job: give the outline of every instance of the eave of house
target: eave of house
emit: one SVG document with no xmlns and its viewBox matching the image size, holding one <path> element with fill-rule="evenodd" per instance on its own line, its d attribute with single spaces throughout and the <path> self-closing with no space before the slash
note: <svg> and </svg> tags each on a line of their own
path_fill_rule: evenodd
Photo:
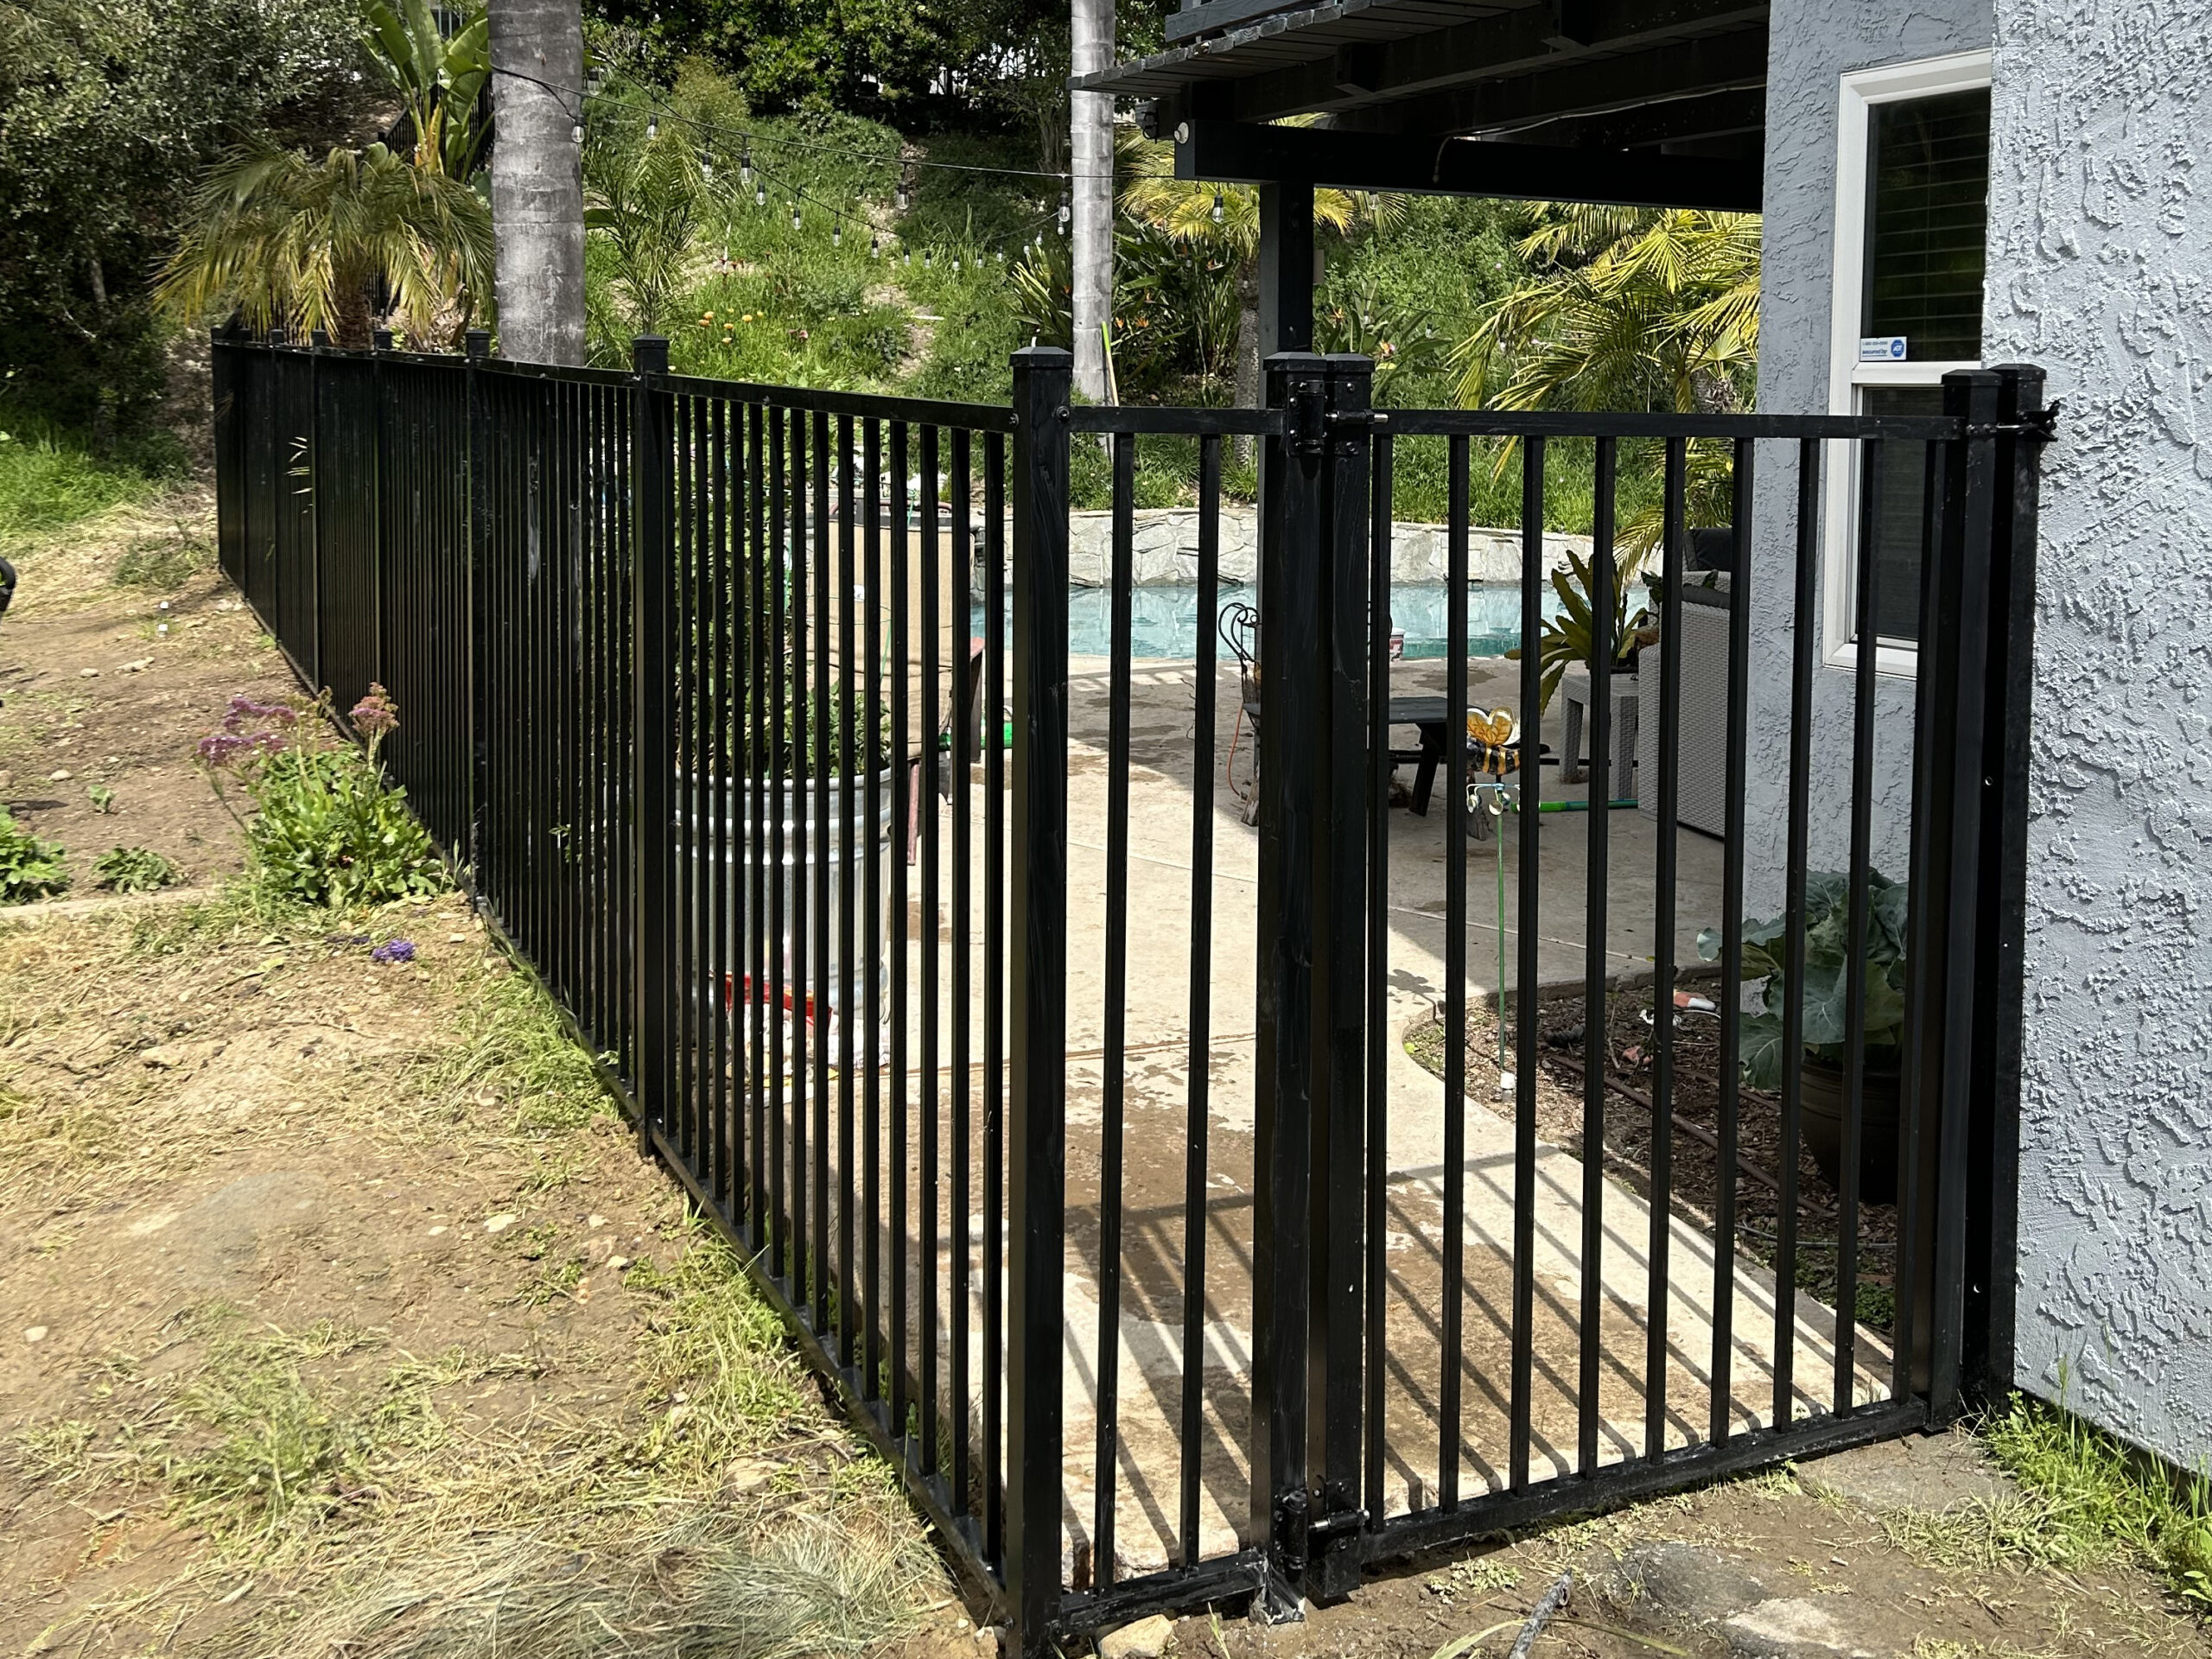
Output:
<svg viewBox="0 0 2212 1659">
<path fill-rule="evenodd" d="M 1764 121 L 1768 10 L 1765 0 L 1338 0 L 1320 6 L 1282 6 L 1278 0 L 1205 0 L 1170 15 L 1166 51 L 1073 81 L 1074 87 L 1150 101 L 1153 131 L 1210 134 L 1212 171 L 1186 164 L 1190 176 L 1249 176 L 1263 155 L 1285 166 L 1298 159 L 1315 182 L 1510 195 L 1550 195 L 1604 173 L 1541 151 L 1581 151 L 1584 162 L 1627 151 L 1637 162 L 1625 200 L 1755 208 Z M 1249 134 L 1294 115 L 1325 117 L 1310 140 L 1288 148 Z M 1525 168 L 1501 148 L 1470 160 L 1458 138 L 1510 142 Z M 1378 134 L 1408 141 L 1402 157 L 1370 142 Z M 1426 165 L 1432 181 L 1408 183 Z M 1577 189 L 1583 200 L 1614 197 Z"/>
</svg>

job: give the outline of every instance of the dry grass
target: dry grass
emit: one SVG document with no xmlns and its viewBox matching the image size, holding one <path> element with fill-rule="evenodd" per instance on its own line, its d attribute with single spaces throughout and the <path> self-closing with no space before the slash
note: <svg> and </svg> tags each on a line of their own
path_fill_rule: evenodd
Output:
<svg viewBox="0 0 2212 1659">
<path fill-rule="evenodd" d="M 403 1166 L 466 1167 L 524 1220 L 480 1244 L 460 1292 L 532 1321 L 594 1286 L 635 1313 L 620 1350 L 547 1334 L 511 1351 L 460 1344 L 410 1352 L 406 1333 L 328 1317 L 281 1327 L 228 1300 L 194 1300 L 132 1350 L 101 1352 L 64 1408 L 39 1415 L 0 1442 L 0 1471 L 22 1494 L 16 1521 L 34 1526 L 80 1515 L 159 1517 L 194 1541 L 177 1567 L 74 1605 L 40 1639 L 62 1649 L 118 1628 L 170 1630 L 173 1652 L 234 1659 L 308 1653 L 390 1659 L 670 1655 L 761 1659 L 868 1652 L 899 1637 L 946 1593 L 942 1571 L 888 1471 L 844 1438 L 720 1234 L 683 1212 L 657 1176 L 638 1172 L 656 1214 L 645 1261 L 626 1276 L 610 1271 L 606 1234 L 553 1224 L 635 1167 L 611 1105 L 531 978 L 508 968 L 454 899 L 346 918 L 267 912 L 240 887 L 212 904 L 0 933 L 0 1213 L 60 1252 L 87 1248 L 108 1215 L 258 1135 L 300 1128 Z M 282 1019 L 330 1033 L 335 1062 L 314 1076 L 203 1087 L 251 1045 L 240 1025 Z M 366 981 L 361 934 L 440 941 L 416 968 Z M 198 1072 L 148 1065 L 142 1049 L 186 1056 L 227 1040 Z"/>
</svg>

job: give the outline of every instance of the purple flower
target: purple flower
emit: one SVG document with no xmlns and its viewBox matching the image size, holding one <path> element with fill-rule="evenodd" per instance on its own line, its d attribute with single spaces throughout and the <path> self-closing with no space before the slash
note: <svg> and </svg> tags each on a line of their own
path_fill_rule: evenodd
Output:
<svg viewBox="0 0 2212 1659">
<path fill-rule="evenodd" d="M 363 737 L 372 739 L 397 729 L 399 723 L 396 708 L 385 688 L 380 683 L 372 683 L 365 696 L 349 712 L 349 721 Z"/>
<path fill-rule="evenodd" d="M 416 959 L 416 950 L 412 942 L 403 939 L 393 939 L 376 947 L 371 953 L 371 961 L 379 964 L 409 963 Z"/>
</svg>

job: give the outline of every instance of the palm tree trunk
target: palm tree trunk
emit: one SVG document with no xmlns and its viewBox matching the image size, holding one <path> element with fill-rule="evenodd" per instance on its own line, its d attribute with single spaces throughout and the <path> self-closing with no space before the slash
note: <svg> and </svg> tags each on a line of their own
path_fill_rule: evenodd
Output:
<svg viewBox="0 0 2212 1659">
<path fill-rule="evenodd" d="M 1099 403 L 1107 396 L 1106 359 L 1101 327 L 1110 319 L 1114 283 L 1113 207 L 1114 138 L 1112 96 L 1105 93 L 1071 92 L 1072 325 L 1075 381 L 1080 393 Z M 1071 68 L 1077 76 L 1111 67 L 1115 58 L 1115 0 L 1072 0 Z"/>
<path fill-rule="evenodd" d="M 1236 289 L 1239 308 L 1234 374 L 1234 403 L 1241 408 L 1258 407 L 1262 400 L 1260 305 L 1260 278 L 1256 256 L 1241 259 L 1236 269 Z M 1255 448 L 1252 438 L 1246 435 L 1233 439 L 1233 450 L 1240 461 L 1249 461 Z"/>
<path fill-rule="evenodd" d="M 492 197 L 496 240 L 495 291 L 503 354 L 526 361 L 578 366 L 585 357 L 584 232 L 580 152 L 572 131 L 582 113 L 583 54 L 579 0 L 493 0 L 488 13 L 496 124 L 491 165 Z"/>
</svg>

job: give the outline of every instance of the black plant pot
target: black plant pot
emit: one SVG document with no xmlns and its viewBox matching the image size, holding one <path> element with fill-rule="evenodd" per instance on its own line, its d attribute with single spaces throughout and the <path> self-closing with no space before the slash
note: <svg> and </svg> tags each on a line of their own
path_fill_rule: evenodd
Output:
<svg viewBox="0 0 2212 1659">
<path fill-rule="evenodd" d="M 1869 1069 L 1864 1071 L 1859 1170 L 1860 1198 L 1866 1203 L 1894 1204 L 1897 1196 L 1900 1077 L 1897 1071 Z M 1846 1084 L 1842 1070 L 1807 1060 L 1802 1072 L 1801 1118 L 1802 1135 L 1825 1179 L 1840 1191 L 1840 1154 Z"/>
</svg>

